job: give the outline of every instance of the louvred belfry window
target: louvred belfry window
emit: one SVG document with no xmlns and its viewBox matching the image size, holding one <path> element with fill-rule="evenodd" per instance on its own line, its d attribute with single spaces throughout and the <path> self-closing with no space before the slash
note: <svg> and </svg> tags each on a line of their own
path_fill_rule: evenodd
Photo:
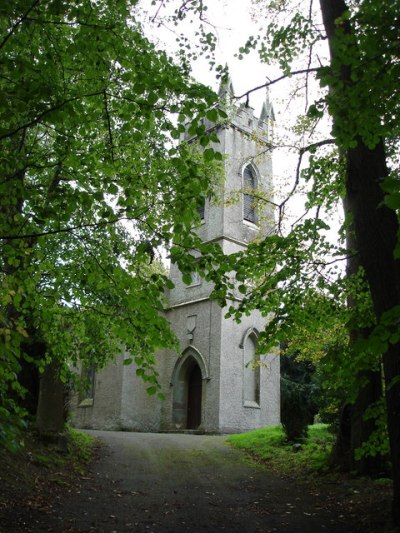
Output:
<svg viewBox="0 0 400 533">
<path fill-rule="evenodd" d="M 244 170 L 243 177 L 243 187 L 244 191 L 243 198 L 243 216 L 244 220 L 254 223 L 257 223 L 257 219 L 255 205 L 255 200 L 254 195 L 250 192 L 256 189 L 256 179 L 252 170 L 248 165 Z"/>
<path fill-rule="evenodd" d="M 205 200 L 206 199 L 202 198 L 197 207 L 197 211 L 199 216 L 201 220 L 204 220 L 205 214 Z"/>
</svg>

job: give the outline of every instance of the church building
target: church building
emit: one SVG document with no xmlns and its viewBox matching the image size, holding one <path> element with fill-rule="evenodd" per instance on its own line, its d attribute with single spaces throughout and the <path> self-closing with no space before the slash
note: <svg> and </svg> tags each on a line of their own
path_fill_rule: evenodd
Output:
<svg viewBox="0 0 400 533">
<path fill-rule="evenodd" d="M 275 353 L 260 355 L 256 352 L 258 336 L 267 321 L 256 311 L 243 317 L 241 323 L 223 317 L 227 312 L 210 298 L 212 285 L 193 274 L 191 285 L 184 284 L 176 265 L 171 265 L 170 277 L 175 286 L 167 294 L 168 307 L 165 314 L 180 342 L 181 353 L 164 350 L 156 354 L 158 374 L 165 400 L 150 396 L 146 392 L 147 384 L 137 377 L 133 365 L 124 366 L 123 360 L 128 354 L 119 356 L 104 369 L 93 375 L 93 390 L 83 399 L 77 396 L 72 399 L 71 416 L 73 425 L 81 428 L 159 432 L 190 430 L 207 433 L 224 433 L 241 432 L 280 423 L 280 370 L 279 355 Z M 274 116 L 268 94 L 260 115 L 256 118 L 253 108 L 234 102 L 232 82 L 221 85 L 220 96 L 226 104 L 228 118 L 221 126 L 206 122 L 206 128 L 214 130 L 221 142 L 215 147 L 225 156 L 223 161 L 225 177 L 218 199 L 207 199 L 201 215 L 202 223 L 198 230 L 203 241 L 219 243 L 225 253 L 229 254 L 244 249 L 249 242 L 273 231 L 274 213 L 268 201 L 259 206 L 252 191 L 258 190 L 272 198 L 271 136 Z"/>
</svg>

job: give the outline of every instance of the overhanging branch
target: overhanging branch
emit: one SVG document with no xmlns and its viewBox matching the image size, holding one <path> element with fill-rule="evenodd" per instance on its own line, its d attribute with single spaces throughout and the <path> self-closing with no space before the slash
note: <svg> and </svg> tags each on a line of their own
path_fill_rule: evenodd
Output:
<svg viewBox="0 0 400 533">
<path fill-rule="evenodd" d="M 247 91 L 241 95 L 234 97 L 239 100 L 245 97 L 248 98 L 250 94 L 261 89 L 269 87 L 278 82 L 296 75 L 308 74 L 313 72 L 317 72 L 321 70 L 321 67 L 315 67 L 311 68 L 303 69 L 297 71 L 293 71 L 283 75 L 273 80 L 269 80 L 265 83 L 261 85 L 255 87 Z"/>
<path fill-rule="evenodd" d="M 105 226 L 115 224 L 123 220 L 131 221 L 136 220 L 144 213 L 142 213 L 136 217 L 129 217 L 125 216 L 121 217 L 116 217 L 115 219 L 93 223 L 83 224 L 68 227 L 55 230 L 50 230 L 46 231 L 27 234 L 19 234 L 0 236 L 0 240 L 9 241 L 16 240 L 20 240 L 40 237 L 65 233 L 70 233 L 75 230 L 89 228 L 93 228 Z"/>
<path fill-rule="evenodd" d="M 18 26 L 25 20 L 26 20 L 30 12 L 39 4 L 40 0 L 35 0 L 33 3 L 27 10 L 17 21 L 12 27 L 11 29 L 0 44 L 0 49 L 3 48 L 9 39 L 14 33 Z"/>
</svg>

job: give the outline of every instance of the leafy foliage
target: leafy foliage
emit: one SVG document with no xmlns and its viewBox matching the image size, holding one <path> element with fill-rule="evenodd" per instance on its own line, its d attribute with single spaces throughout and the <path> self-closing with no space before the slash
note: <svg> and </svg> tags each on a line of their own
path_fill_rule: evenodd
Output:
<svg viewBox="0 0 400 533">
<path fill-rule="evenodd" d="M 239 319 L 255 308 L 270 320 L 260 339 L 260 352 L 267 351 L 284 340 L 319 364 L 319 377 L 333 405 L 344 397 L 354 402 L 365 384 L 368 370 L 376 371 L 383 360 L 385 367 L 387 401 L 392 404 L 392 442 L 399 443 L 396 396 L 399 377 L 397 328 L 399 316 L 398 220 L 397 211 L 399 204 L 398 155 L 399 125 L 398 116 L 399 96 L 398 79 L 399 57 L 395 34 L 399 1 L 383 6 L 376 0 L 320 2 L 324 24 L 320 24 L 321 12 L 311 1 L 309 5 L 291 1 L 273 2 L 255 0 L 258 20 L 266 18 L 265 28 L 256 36 L 250 36 L 237 52 L 240 59 L 256 49 L 267 68 L 272 62 L 280 68 L 281 75 L 267 81 L 265 86 L 272 85 L 285 78 L 298 78 L 292 97 L 303 92 L 306 115 L 300 118 L 294 132 L 299 156 L 288 197 L 280 203 L 275 233 L 251 244 L 246 251 L 231 256 L 209 275 L 215 282 L 214 298 L 228 307 L 227 315 Z M 305 211 L 289 228 L 284 219 L 285 207 L 289 200 L 303 186 L 307 195 Z M 336 240 L 327 238 L 332 216 L 344 199 L 347 205 L 344 223 Z M 358 255 L 362 269 L 347 276 L 340 267 Z M 331 139 L 320 125 L 328 113 L 332 120 Z M 356 243 L 349 243 L 348 236 L 354 230 Z M 331 53 L 329 60 L 324 44 L 328 39 Z M 352 334 L 358 330 L 371 332 L 368 336 Z M 320 90 L 313 95 L 312 88 L 316 80 Z M 237 304 L 238 291 L 244 298 Z M 392 450 L 392 458 L 399 457 L 399 453 Z M 375 251 L 382 244 L 378 258 Z M 378 423 L 383 433 L 384 423 Z M 399 478 L 399 466 L 394 477 Z"/>
<path fill-rule="evenodd" d="M 216 108 L 210 111 L 217 98 L 212 91 L 190 80 L 186 64 L 178 65 L 146 39 L 135 17 L 135 1 L 70 2 L 57 0 L 46 2 L 19 0 L 0 7 L 0 51 L 1 129 L 0 237 L 1 243 L 0 284 L 1 379 L 0 383 L 2 443 L 10 441 L 21 413 L 10 398 L 10 389 L 23 394 L 18 379 L 22 358 L 29 358 L 22 347 L 26 338 L 38 337 L 45 343 L 45 351 L 34 362 L 42 370 L 51 359 L 57 358 L 66 370 L 79 359 L 100 367 L 126 345 L 151 387 L 159 390 L 153 352 L 161 346 L 175 347 L 175 340 L 160 312 L 163 307 L 163 291 L 169 282 L 164 272 L 153 261 L 160 247 L 177 247 L 182 251 L 192 248 L 197 240 L 193 232 L 200 195 L 210 193 L 214 161 L 222 157 L 210 146 L 201 158 L 185 143 L 176 143 L 188 124 L 193 134 L 200 135 L 203 147 L 213 140 L 206 135 L 202 121 L 205 116 L 216 120 L 223 113 Z M 179 260 L 180 255 L 172 252 L 173 260 Z"/>
<path fill-rule="evenodd" d="M 235 435 L 228 437 L 228 441 L 235 447 L 247 451 L 251 456 L 261 460 L 273 470 L 277 470 L 292 475 L 299 474 L 303 476 L 308 473 L 321 471 L 327 468 L 328 460 L 334 438 L 328 427 L 323 424 L 315 424 L 309 428 L 308 437 L 302 444 L 298 451 L 294 452 L 292 443 L 288 442 L 281 426 L 268 427 L 246 433 Z"/>
</svg>

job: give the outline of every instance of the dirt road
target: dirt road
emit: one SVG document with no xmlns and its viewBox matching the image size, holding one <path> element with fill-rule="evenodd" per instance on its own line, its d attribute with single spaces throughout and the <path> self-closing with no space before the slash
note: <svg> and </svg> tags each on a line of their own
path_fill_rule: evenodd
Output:
<svg viewBox="0 0 400 533">
<path fill-rule="evenodd" d="M 65 495 L 59 496 L 45 515 L 35 518 L 30 525 L 32 532 L 77 533 L 110 533 L 221 532 L 238 533 L 299 532 L 303 533 L 330 532 L 355 532 L 348 519 L 329 506 L 326 496 L 316 494 L 310 489 L 274 475 L 260 466 L 250 464 L 241 453 L 231 449 L 222 436 L 207 436 L 90 431 L 104 443 L 90 473 Z"/>
</svg>

